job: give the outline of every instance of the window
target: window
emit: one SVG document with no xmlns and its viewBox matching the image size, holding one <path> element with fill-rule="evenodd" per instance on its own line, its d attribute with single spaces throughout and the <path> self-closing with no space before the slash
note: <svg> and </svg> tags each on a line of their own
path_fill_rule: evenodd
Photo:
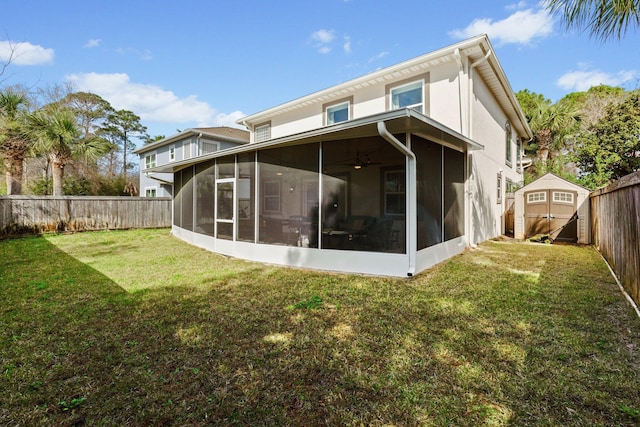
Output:
<svg viewBox="0 0 640 427">
<path fill-rule="evenodd" d="M 264 204 L 263 208 L 265 212 L 280 212 L 280 181 L 265 181 L 263 190 Z"/>
<path fill-rule="evenodd" d="M 170 162 L 175 161 L 175 146 L 172 145 L 169 149 L 169 160 Z"/>
<path fill-rule="evenodd" d="M 145 168 L 147 169 L 152 168 L 156 166 L 156 154 L 154 153 L 155 154 L 150 154 L 145 157 Z"/>
<path fill-rule="evenodd" d="M 157 197 L 157 188 L 155 187 L 146 187 L 145 190 L 145 197 Z"/>
<path fill-rule="evenodd" d="M 506 193 L 515 193 L 515 192 L 518 188 L 518 186 L 511 180 L 507 178 L 506 179 L 505 185 Z"/>
<path fill-rule="evenodd" d="M 570 192 L 555 192 L 554 190 L 553 195 L 553 201 L 556 202 L 560 202 L 564 203 L 573 204 L 574 200 L 574 194 Z"/>
<path fill-rule="evenodd" d="M 539 192 L 529 193 L 527 196 L 527 203 L 541 203 L 546 202 L 546 191 L 541 191 L 543 192 Z"/>
<path fill-rule="evenodd" d="M 410 108 L 422 113 L 424 111 L 423 104 L 424 106 L 423 93 L 423 80 L 414 82 L 390 89 L 390 109 Z"/>
<path fill-rule="evenodd" d="M 271 133 L 270 131 L 271 127 L 271 123 L 267 123 L 262 125 L 256 126 L 255 131 L 255 142 L 259 142 L 269 140 L 271 137 Z"/>
<path fill-rule="evenodd" d="M 502 174 L 500 173 L 498 173 L 497 178 L 497 202 L 498 204 L 502 203 Z"/>
<path fill-rule="evenodd" d="M 384 175 L 384 210 L 385 215 L 404 215 L 406 210 L 405 186 L 406 182 L 404 169 L 400 171 L 386 171 Z"/>
<path fill-rule="evenodd" d="M 191 158 L 191 141 L 189 140 L 183 142 L 183 160 L 185 160 Z"/>
<path fill-rule="evenodd" d="M 509 122 L 507 122 L 505 126 L 505 161 L 506 165 L 511 166 L 512 164 L 512 131 L 511 126 Z"/>
<path fill-rule="evenodd" d="M 205 155 L 213 153 L 217 151 L 218 149 L 218 145 L 216 142 L 203 140 L 201 142 L 201 151 L 200 155 Z"/>
<path fill-rule="evenodd" d="M 326 124 L 329 125 L 342 122 L 349 120 L 349 102 L 344 102 L 339 104 L 331 106 L 326 109 Z"/>
</svg>

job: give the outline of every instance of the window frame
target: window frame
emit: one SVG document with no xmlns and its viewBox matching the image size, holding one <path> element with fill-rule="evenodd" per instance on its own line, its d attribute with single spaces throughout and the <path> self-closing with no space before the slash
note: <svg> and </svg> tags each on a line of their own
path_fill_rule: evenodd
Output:
<svg viewBox="0 0 640 427">
<path fill-rule="evenodd" d="M 508 120 L 505 124 L 505 164 L 510 167 L 512 166 L 513 162 L 512 142 L 513 134 L 511 125 Z"/>
<path fill-rule="evenodd" d="M 393 167 L 391 168 L 385 168 L 381 169 L 383 182 L 383 214 L 386 216 L 406 216 L 406 169 L 401 169 Z M 398 206 L 401 210 L 400 212 L 392 211 L 389 208 L 395 204 L 389 202 L 390 196 L 403 196 L 404 202 L 402 206 Z M 395 179 L 397 187 L 395 190 L 387 185 L 394 181 L 388 177 L 395 175 L 398 177 Z"/>
<path fill-rule="evenodd" d="M 392 91 L 401 87 L 416 83 L 421 80 L 422 84 L 422 109 L 421 114 L 427 116 L 430 114 L 429 95 L 430 72 L 426 72 L 418 75 L 391 83 L 385 85 L 386 107 L 389 110 L 394 110 L 393 106 Z M 400 108 L 406 108 L 405 106 Z"/>
<path fill-rule="evenodd" d="M 339 123 L 353 119 L 353 96 L 349 97 L 330 102 L 323 105 L 323 125 L 326 126 Z M 340 121 L 329 122 L 329 118 L 328 114 L 330 109 L 344 105 L 346 103 L 347 111 L 347 119 Z"/>
<path fill-rule="evenodd" d="M 264 180 L 262 187 L 262 211 L 266 213 L 273 214 L 278 214 L 281 212 L 282 180 Z M 269 209 L 269 205 L 266 200 L 275 200 L 277 205 L 277 209 Z M 277 189 L 277 194 L 268 194 L 267 189 L 267 185 L 273 185 L 273 189 Z"/>
<path fill-rule="evenodd" d="M 156 167 L 157 163 L 157 153 L 153 152 L 145 155 L 145 169 L 148 169 Z"/>
<path fill-rule="evenodd" d="M 503 194 L 503 178 L 502 173 L 498 173 L 497 176 L 497 204 L 502 204 L 503 197 L 502 192 Z"/>
<path fill-rule="evenodd" d="M 199 142 L 199 156 L 201 156 L 214 153 L 220 150 L 220 146 L 219 142 L 213 140 L 205 139 L 201 139 Z M 205 152 L 204 148 L 205 144 L 209 144 L 216 147 L 215 148 L 214 150 L 209 152 Z"/>
<path fill-rule="evenodd" d="M 271 139 L 271 121 L 259 124 L 254 127 L 254 142 L 260 142 L 267 141 Z M 262 129 L 267 129 L 266 134 L 266 136 L 260 136 L 261 134 L 260 130 Z"/>
<path fill-rule="evenodd" d="M 553 191 L 552 194 L 552 201 L 555 203 L 561 203 L 573 205 L 574 204 L 575 196 L 573 192 L 567 191 Z M 569 196 L 570 196 L 570 200 L 564 200 L 559 197 L 555 197 L 560 195 Z"/>
<path fill-rule="evenodd" d="M 527 204 L 543 203 L 547 203 L 547 191 L 535 191 L 527 194 Z M 541 195 L 543 197 L 536 197 L 534 201 L 533 199 L 534 194 L 535 196 L 539 196 Z"/>
<path fill-rule="evenodd" d="M 145 198 L 154 198 L 158 197 L 157 194 L 157 186 L 148 186 L 150 187 L 145 187 Z M 149 192 L 153 191 L 153 195 L 149 195 Z"/>
<path fill-rule="evenodd" d="M 174 144 L 169 147 L 169 152 L 168 150 L 169 156 L 169 162 L 172 162 L 176 160 L 176 153 L 175 144 Z"/>
</svg>

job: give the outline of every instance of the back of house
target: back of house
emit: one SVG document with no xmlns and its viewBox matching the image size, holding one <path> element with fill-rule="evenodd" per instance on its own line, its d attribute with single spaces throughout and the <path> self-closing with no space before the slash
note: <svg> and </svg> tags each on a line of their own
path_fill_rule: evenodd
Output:
<svg viewBox="0 0 640 427">
<path fill-rule="evenodd" d="M 533 137 L 488 38 L 482 35 L 245 117 L 237 122 L 249 130 L 248 143 L 165 164 L 143 165 L 142 174 L 171 174 L 174 194 L 173 232 L 182 239 L 213 251 L 242 258 L 285 265 L 350 272 L 409 277 L 463 250 L 468 246 L 503 233 L 504 193 L 509 186 L 522 181 L 522 142 Z"/>
</svg>

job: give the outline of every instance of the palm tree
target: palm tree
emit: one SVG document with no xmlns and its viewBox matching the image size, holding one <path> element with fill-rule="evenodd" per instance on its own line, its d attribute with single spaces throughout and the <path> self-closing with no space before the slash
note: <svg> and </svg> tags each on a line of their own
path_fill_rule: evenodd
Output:
<svg viewBox="0 0 640 427">
<path fill-rule="evenodd" d="M 567 27 L 581 29 L 588 28 L 592 36 L 605 40 L 612 37 L 620 39 L 626 34 L 627 29 L 631 26 L 640 26 L 640 0 L 547 0 L 546 7 L 553 14 L 561 16 Z"/>
<path fill-rule="evenodd" d="M 537 153 L 538 159 L 543 169 L 546 169 L 547 161 L 553 149 L 560 152 L 564 149 L 565 138 L 574 128 L 580 119 L 580 115 L 573 105 L 563 102 L 552 104 L 542 101 L 536 103 L 528 113 L 529 119 L 529 124 L 534 134 L 534 141 L 537 146 Z"/>
<path fill-rule="evenodd" d="M 63 195 L 64 168 L 73 158 L 95 159 L 106 153 L 109 147 L 103 138 L 81 139 L 81 132 L 74 114 L 68 109 L 49 106 L 35 112 L 29 116 L 29 126 L 30 132 L 34 139 L 36 150 L 47 154 L 52 168 L 53 188 L 53 196 Z"/>
<path fill-rule="evenodd" d="M 25 120 L 28 104 L 28 100 L 25 94 L 17 91 L 9 90 L 0 91 L 0 155 L 3 159 L 6 171 L 5 174 L 8 195 L 17 194 L 21 194 L 22 188 L 22 181 L 24 165 L 24 160 L 30 148 L 30 141 L 25 131 Z"/>
</svg>

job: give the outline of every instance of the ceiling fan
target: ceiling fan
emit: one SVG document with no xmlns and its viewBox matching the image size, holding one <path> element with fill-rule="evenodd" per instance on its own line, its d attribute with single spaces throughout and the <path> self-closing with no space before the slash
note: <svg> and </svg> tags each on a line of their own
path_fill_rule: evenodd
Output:
<svg viewBox="0 0 640 427">
<path fill-rule="evenodd" d="M 369 154 L 361 156 L 359 152 L 356 152 L 355 158 L 351 161 L 347 163 L 340 163 L 343 165 L 352 167 L 357 170 L 361 169 L 365 167 L 376 165 L 380 165 L 382 162 L 377 162 L 371 161 Z"/>
</svg>

